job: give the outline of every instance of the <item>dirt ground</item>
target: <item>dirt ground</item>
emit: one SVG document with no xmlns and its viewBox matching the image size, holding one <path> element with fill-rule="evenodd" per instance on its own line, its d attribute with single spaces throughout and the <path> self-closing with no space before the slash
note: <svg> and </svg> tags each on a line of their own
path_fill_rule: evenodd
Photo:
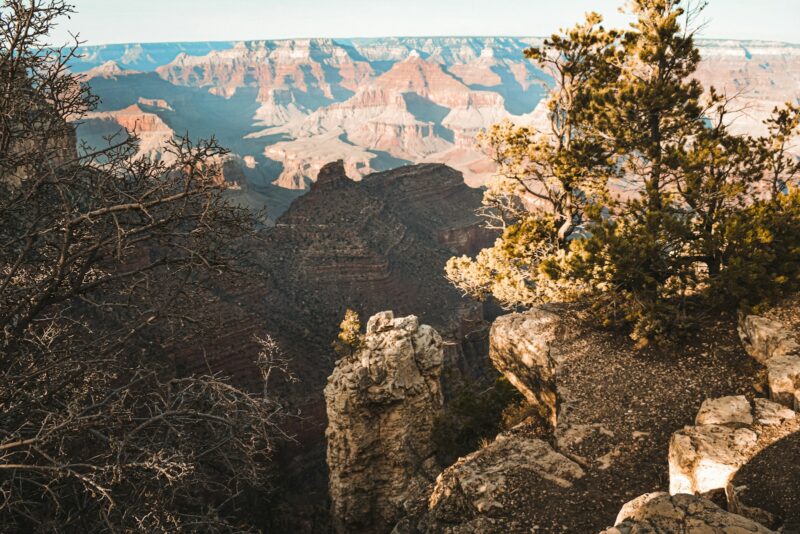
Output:
<svg viewBox="0 0 800 534">
<path fill-rule="evenodd" d="M 692 423 L 704 399 L 730 395 L 758 396 L 762 372 L 760 366 L 744 352 L 737 335 L 735 317 L 725 317 L 703 324 L 696 334 L 679 343 L 637 351 L 632 341 L 624 336 L 590 328 L 577 316 L 570 323 L 570 333 L 565 343 L 559 343 L 555 357 L 561 361 L 558 380 L 559 395 L 563 398 L 557 434 L 570 427 L 574 430 L 559 440 L 558 449 L 582 465 L 588 474 L 567 491 L 542 491 L 541 484 L 521 472 L 514 484 L 513 512 L 506 507 L 507 519 L 497 517 L 497 532 L 596 533 L 613 525 L 617 514 L 624 503 L 644 493 L 668 490 L 668 446 L 672 432 Z"/>
</svg>

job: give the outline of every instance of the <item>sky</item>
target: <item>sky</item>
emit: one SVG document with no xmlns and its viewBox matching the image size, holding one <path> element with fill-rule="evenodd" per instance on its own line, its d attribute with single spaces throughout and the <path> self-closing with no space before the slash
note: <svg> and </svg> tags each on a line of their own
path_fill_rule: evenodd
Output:
<svg viewBox="0 0 800 534">
<path fill-rule="evenodd" d="M 70 33 L 78 32 L 87 45 L 136 42 L 206 41 L 324 37 L 352 37 L 470 35 L 536 36 L 547 35 L 578 22 L 586 11 L 596 11 L 604 15 L 608 22 L 620 26 L 626 20 L 617 10 L 624 0 L 70 0 L 77 12 L 68 20 L 61 22 L 54 35 L 56 43 L 65 41 Z M 758 39 L 800 43 L 800 0 L 711 0 L 702 18 L 708 22 L 700 36 L 707 38 Z"/>
</svg>

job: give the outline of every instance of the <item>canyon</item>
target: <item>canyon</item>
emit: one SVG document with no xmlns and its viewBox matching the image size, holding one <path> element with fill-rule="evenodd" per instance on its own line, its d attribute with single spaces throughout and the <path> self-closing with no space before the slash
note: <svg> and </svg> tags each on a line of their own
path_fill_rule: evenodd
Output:
<svg viewBox="0 0 800 534">
<path fill-rule="evenodd" d="M 281 504 L 292 511 L 274 515 L 291 523 L 275 525 L 276 531 L 315 531 L 328 521 L 324 440 L 327 421 L 323 391 L 337 360 L 331 345 L 346 309 L 356 310 L 364 320 L 389 307 L 400 316 L 413 314 L 438 331 L 443 370 L 441 391 L 446 397 L 463 382 L 492 380 L 495 374 L 487 357 L 489 325 L 497 311 L 465 297 L 442 276 L 443 265 L 453 254 L 473 254 L 493 241 L 497 233 L 484 228 L 475 212 L 481 202 L 481 191 L 467 186 L 460 172 L 440 164 L 407 165 L 391 171 L 369 174 L 357 181 L 350 178 L 342 160 L 323 166 L 310 189 L 253 239 L 238 244 L 241 254 L 238 266 L 242 275 L 215 286 L 216 301 L 210 304 L 213 315 L 219 318 L 214 333 L 176 351 L 178 371 L 186 375 L 211 371 L 230 376 L 235 383 L 256 392 L 263 386 L 255 362 L 260 348 L 255 337 L 271 336 L 290 359 L 296 383 L 276 377 L 269 389 L 280 398 L 285 408 L 298 416 L 289 419 L 287 431 L 294 437 L 280 457 L 282 483 Z"/>
<path fill-rule="evenodd" d="M 744 414 L 760 414 L 751 384 L 757 371 L 733 332 L 715 323 L 692 351 L 640 358 L 630 341 L 587 328 L 578 310 L 555 307 L 497 318 L 498 310 L 465 297 L 443 277 L 443 264 L 454 254 L 474 254 L 496 238 L 475 213 L 495 166 L 474 139 L 478 132 L 501 119 L 541 127 L 547 114 L 543 101 L 553 82 L 547 73 L 523 58 L 523 50 L 542 41 L 537 38 L 452 38 L 312 39 L 215 43 L 90 46 L 73 66 L 101 99 L 98 109 L 79 122 L 77 131 L 87 150 L 134 131 L 140 138 L 139 153 L 154 158 L 168 157 L 162 146 L 175 136 L 214 137 L 232 152 L 223 161 L 221 179 L 231 185 L 227 194 L 240 205 L 267 210 L 259 236 L 241 244 L 240 268 L 246 278 L 218 284 L 213 309 L 223 333 L 177 350 L 179 373 L 222 372 L 244 387 L 259 388 L 256 336 L 271 335 L 289 356 L 298 382 L 269 384 L 286 408 L 298 414 L 287 429 L 294 439 L 279 458 L 281 473 L 276 531 L 327 531 L 330 526 L 328 499 L 332 499 L 333 526 L 340 531 L 395 532 L 511 532 L 555 528 L 585 533 L 608 527 L 620 506 L 641 494 L 665 489 L 666 465 L 675 456 L 670 443 L 705 405 L 707 398 L 737 398 Z M 735 127 L 744 133 L 762 134 L 761 122 L 776 104 L 800 101 L 800 46 L 777 43 L 705 41 L 700 44 L 705 58 L 697 77 L 740 99 L 742 111 Z M 462 383 L 474 381 L 483 388 L 494 381 L 499 371 L 539 412 L 542 422 L 508 430 L 449 467 L 434 464 L 431 434 L 434 421 Z M 699 513 L 699 521 L 740 523 L 709 503 L 655 494 L 620 512 L 618 532 L 661 523 L 658 513 Z M 337 361 L 330 343 L 347 308 L 368 319 L 365 349 Z M 797 374 L 776 356 L 773 382 L 790 385 L 776 395 L 796 395 Z M 687 379 L 679 383 L 665 360 L 675 359 Z M 745 508 L 752 496 L 744 493 L 730 508 Z M 636 409 L 620 414 L 620 402 Z M 413 457 L 402 443 L 414 441 Z"/>
<path fill-rule="evenodd" d="M 270 224 L 287 209 L 292 200 L 307 190 L 324 164 L 341 158 L 352 179 L 414 163 L 444 163 L 460 171 L 468 185 L 479 188 L 491 179 L 495 166 L 474 139 L 476 132 L 504 119 L 541 128 L 547 115 L 542 102 L 553 82 L 549 74 L 524 58 L 524 50 L 541 42 L 540 38 L 484 37 L 434 37 L 430 38 L 308 39 L 206 43 L 131 44 L 83 47 L 73 66 L 101 99 L 98 110 L 79 125 L 79 136 L 94 146 L 103 146 L 104 137 L 133 125 L 142 139 L 141 153 L 158 154 L 159 144 L 175 134 L 203 138 L 214 136 L 233 153 L 243 179 L 237 197 L 245 206 L 267 206 Z M 782 43 L 708 40 L 699 43 L 703 61 L 696 78 L 737 99 L 737 131 L 754 134 L 765 132 L 761 122 L 777 104 L 800 101 L 800 46 Z"/>
</svg>

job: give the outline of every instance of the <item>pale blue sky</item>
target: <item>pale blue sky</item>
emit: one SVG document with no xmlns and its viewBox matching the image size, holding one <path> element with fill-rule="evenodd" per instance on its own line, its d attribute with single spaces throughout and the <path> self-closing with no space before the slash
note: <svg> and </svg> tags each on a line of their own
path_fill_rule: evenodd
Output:
<svg viewBox="0 0 800 534">
<path fill-rule="evenodd" d="M 266 39 L 300 37 L 355 37 L 441 35 L 546 35 L 578 21 L 586 11 L 593 10 L 604 14 L 611 23 L 622 24 L 623 20 L 617 10 L 624 0 L 71 0 L 78 12 L 68 21 L 62 23 L 55 36 L 60 41 L 66 37 L 66 31 L 79 31 L 88 45 L 105 43 Z M 709 22 L 702 36 L 708 38 L 763 39 L 800 43 L 800 0 L 711 0 L 704 16 Z"/>
</svg>

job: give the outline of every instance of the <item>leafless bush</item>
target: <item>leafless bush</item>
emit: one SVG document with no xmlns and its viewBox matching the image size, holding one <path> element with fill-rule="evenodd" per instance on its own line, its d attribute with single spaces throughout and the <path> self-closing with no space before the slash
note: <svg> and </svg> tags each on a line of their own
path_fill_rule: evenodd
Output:
<svg viewBox="0 0 800 534">
<path fill-rule="evenodd" d="M 137 157 L 137 139 L 126 136 L 103 147 L 76 149 L 73 123 L 94 107 L 96 100 L 67 67 L 77 47 L 51 47 L 46 40 L 53 23 L 71 12 L 71 7 L 60 0 L 1 0 L 0 5 L 0 531 L 247 531 L 242 495 L 268 488 L 267 464 L 281 434 L 282 406 L 267 396 L 266 383 L 273 368 L 286 371 L 286 360 L 275 349 L 261 360 L 265 382 L 264 396 L 241 391 L 217 375 L 183 377 L 176 373 L 172 350 L 188 343 L 205 327 L 203 312 L 215 298 L 210 283 L 230 275 L 235 265 L 234 243 L 252 232 L 251 216 L 225 201 L 218 163 L 225 152 L 214 142 L 173 141 L 160 161 Z"/>
</svg>

